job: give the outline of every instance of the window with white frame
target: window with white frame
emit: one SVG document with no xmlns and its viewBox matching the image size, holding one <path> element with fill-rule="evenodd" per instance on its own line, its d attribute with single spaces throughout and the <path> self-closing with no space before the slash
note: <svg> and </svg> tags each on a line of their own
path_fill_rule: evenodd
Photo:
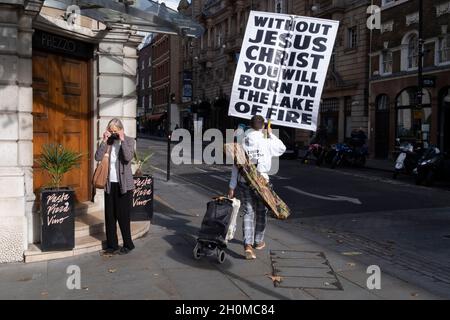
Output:
<svg viewBox="0 0 450 320">
<path fill-rule="evenodd" d="M 407 66 L 409 70 L 410 69 L 417 68 L 418 64 L 418 38 L 416 34 L 414 34 L 409 37 L 408 44 L 407 54 L 408 58 L 408 62 Z"/>
<path fill-rule="evenodd" d="M 141 88 L 143 91 L 144 87 L 144 78 L 142 78 L 141 81 Z"/>
<path fill-rule="evenodd" d="M 450 34 L 445 34 L 440 40 L 439 38 L 438 55 L 438 59 L 439 63 L 449 63 L 450 61 Z"/>
<path fill-rule="evenodd" d="M 395 2 L 395 0 L 382 0 L 382 6 L 385 6 Z"/>
<path fill-rule="evenodd" d="M 392 51 L 389 51 L 385 50 L 387 51 L 383 51 L 381 55 L 381 73 L 384 74 L 388 74 L 392 73 L 392 69 L 393 57 Z"/>
<path fill-rule="evenodd" d="M 275 0 L 275 12 L 278 13 L 286 13 L 286 9 L 285 0 Z"/>
<path fill-rule="evenodd" d="M 347 47 L 350 48 L 356 48 L 357 42 L 357 28 L 358 27 L 354 26 L 347 29 Z"/>
</svg>

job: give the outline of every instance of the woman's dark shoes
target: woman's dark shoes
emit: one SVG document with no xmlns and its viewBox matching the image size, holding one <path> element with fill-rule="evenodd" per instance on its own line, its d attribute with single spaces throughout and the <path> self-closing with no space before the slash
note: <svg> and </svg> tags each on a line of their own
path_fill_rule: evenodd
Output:
<svg viewBox="0 0 450 320">
<path fill-rule="evenodd" d="M 126 247 L 122 247 L 119 251 L 119 255 L 123 255 L 127 254 L 133 250 L 134 249 L 130 249 Z"/>
<path fill-rule="evenodd" d="M 102 254 L 105 255 L 115 255 L 120 253 L 120 250 L 118 249 L 108 248 L 104 250 Z"/>
</svg>

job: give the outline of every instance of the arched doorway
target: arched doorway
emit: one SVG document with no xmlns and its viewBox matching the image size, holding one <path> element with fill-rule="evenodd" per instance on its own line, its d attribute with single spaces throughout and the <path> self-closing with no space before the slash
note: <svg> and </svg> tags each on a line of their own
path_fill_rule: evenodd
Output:
<svg viewBox="0 0 450 320">
<path fill-rule="evenodd" d="M 450 153 L 450 87 L 445 87 L 447 88 L 442 89 L 439 95 L 439 132 L 438 141 L 440 149 L 445 152 Z"/>
<path fill-rule="evenodd" d="M 410 87 L 403 90 L 397 95 L 396 102 L 396 138 L 398 138 L 402 141 L 409 141 L 414 144 L 427 146 L 430 140 L 431 124 L 432 119 L 431 118 L 432 111 L 430 93 L 425 89 L 423 89 L 422 102 L 422 107 L 417 109 L 417 87 Z"/>
<path fill-rule="evenodd" d="M 383 94 L 377 97 L 376 102 L 375 130 L 375 158 L 387 158 L 389 151 L 389 100 L 388 96 Z"/>
</svg>

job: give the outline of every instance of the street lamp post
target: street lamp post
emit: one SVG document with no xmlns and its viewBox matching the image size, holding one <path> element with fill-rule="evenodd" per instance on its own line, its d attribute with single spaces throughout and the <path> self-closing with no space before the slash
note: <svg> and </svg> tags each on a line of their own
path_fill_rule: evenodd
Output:
<svg viewBox="0 0 450 320">
<path fill-rule="evenodd" d="M 170 163 L 171 143 L 171 133 L 172 135 L 171 126 L 171 105 L 172 103 L 175 99 L 175 94 L 171 94 L 169 90 L 168 102 L 167 119 L 167 176 L 166 178 L 168 182 L 170 179 Z"/>
</svg>

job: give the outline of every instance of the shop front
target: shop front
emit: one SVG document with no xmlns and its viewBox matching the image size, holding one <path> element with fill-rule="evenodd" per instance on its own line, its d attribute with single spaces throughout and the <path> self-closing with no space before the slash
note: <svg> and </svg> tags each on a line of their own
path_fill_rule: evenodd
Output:
<svg viewBox="0 0 450 320">
<path fill-rule="evenodd" d="M 371 86 L 371 97 L 370 124 L 372 135 L 370 143 L 370 153 L 380 158 L 390 158 L 394 156 L 396 140 L 412 142 L 414 145 L 426 147 L 432 143 L 447 153 L 450 149 L 450 113 L 448 108 L 450 101 L 449 86 L 450 70 L 444 70 L 436 73 L 425 74 L 425 78 L 433 79 L 433 81 L 425 84 L 422 90 L 422 104 L 418 105 L 418 98 L 417 75 L 372 81 Z"/>
<path fill-rule="evenodd" d="M 92 189 L 91 176 L 96 165 L 93 156 L 108 122 L 115 117 L 120 118 L 124 124 L 126 135 L 136 138 L 136 76 L 137 58 L 136 49 L 144 37 L 138 31 L 169 33 L 187 36 L 198 36 L 203 31 L 200 27 L 162 5 L 153 2 L 128 4 L 116 1 L 77 1 L 77 6 L 72 6 L 72 1 L 67 0 L 27 1 L 0 1 L 0 116 L 3 125 L 3 133 L 0 137 L 0 179 L 2 183 L 0 187 L 0 262 L 27 261 L 27 254 L 32 248 L 39 248 L 41 221 L 39 205 L 39 190 L 49 182 L 49 175 L 35 163 L 44 145 L 52 143 L 83 154 L 81 165 L 65 175 L 62 183 L 75 191 L 76 216 L 103 210 L 103 194 L 101 189 Z M 82 231 L 87 233 L 101 225 L 98 220 L 95 226 L 87 226 Z"/>
</svg>

